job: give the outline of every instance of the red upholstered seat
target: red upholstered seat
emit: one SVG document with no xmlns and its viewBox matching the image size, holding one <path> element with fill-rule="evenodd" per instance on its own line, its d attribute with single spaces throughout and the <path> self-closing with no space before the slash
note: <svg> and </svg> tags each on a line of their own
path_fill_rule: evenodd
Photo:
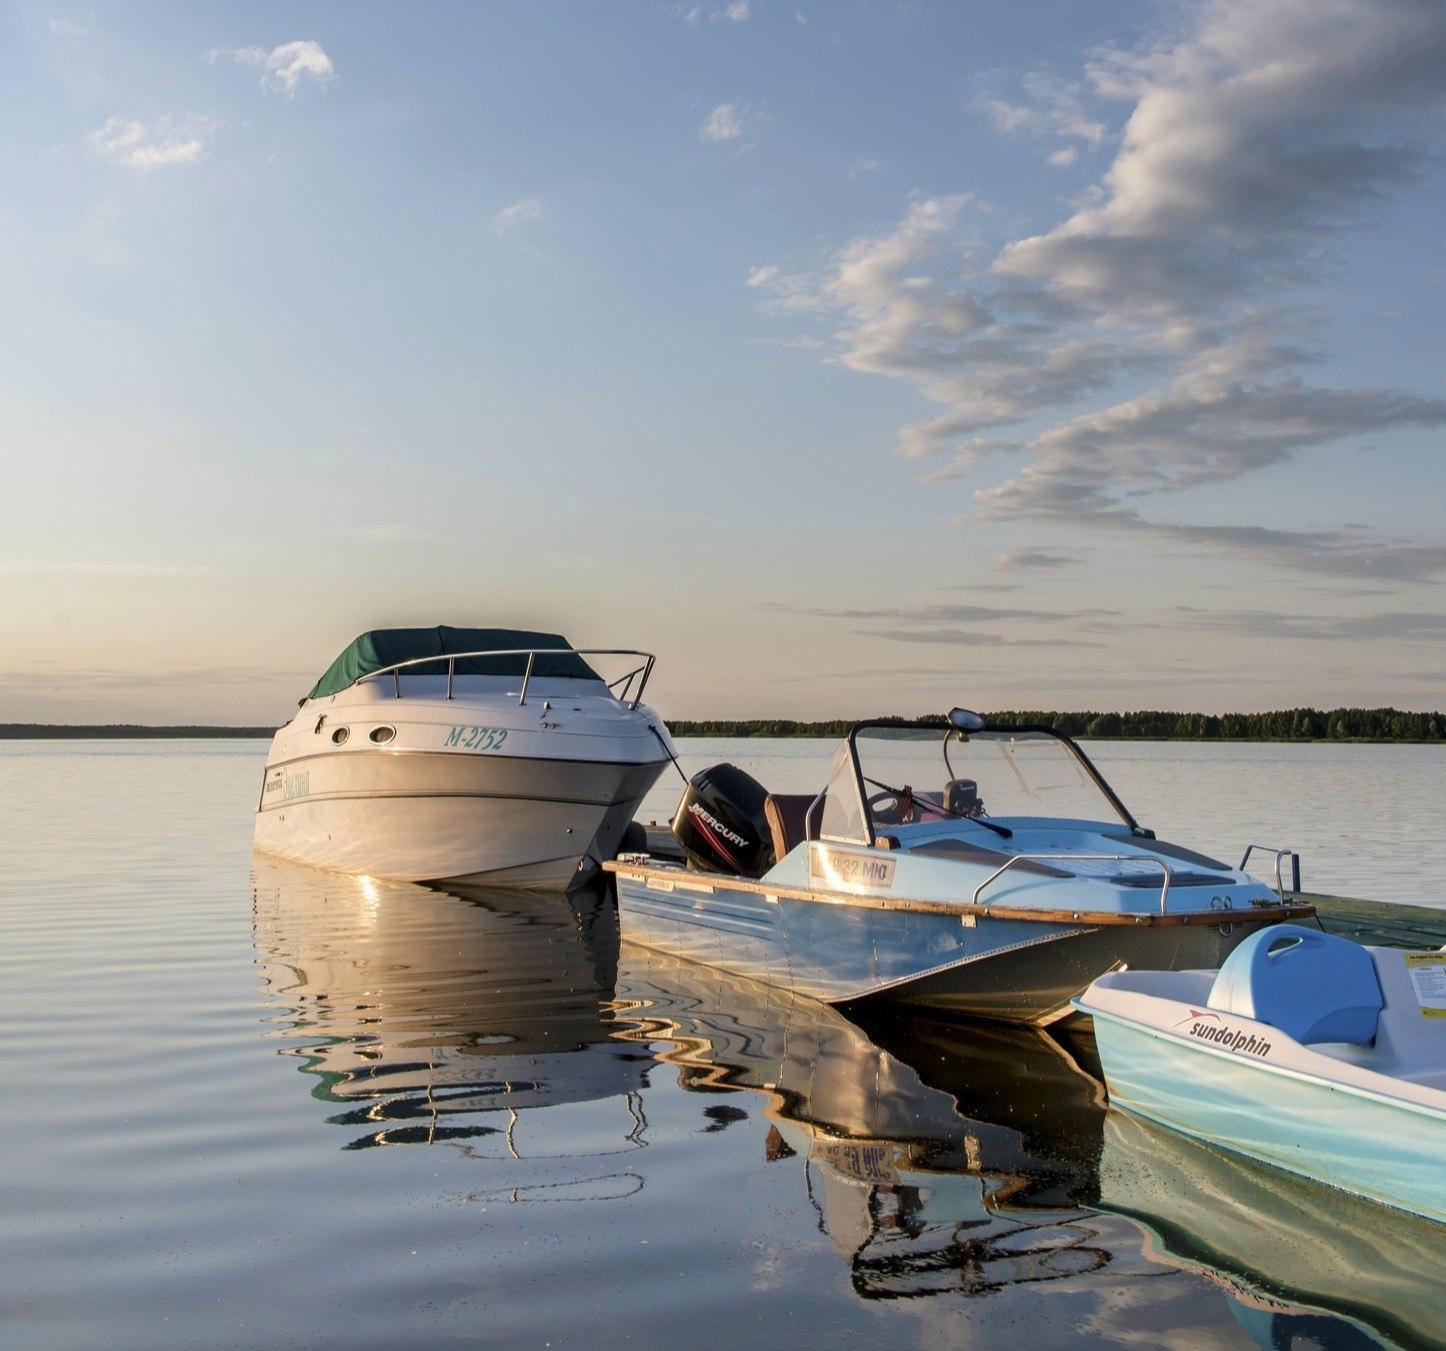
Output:
<svg viewBox="0 0 1446 1351">
<path fill-rule="evenodd" d="M 814 794 L 770 794 L 765 798 L 764 809 L 765 819 L 771 831 L 775 862 L 781 859 L 806 838 L 806 818 L 808 809 L 814 799 Z"/>
</svg>

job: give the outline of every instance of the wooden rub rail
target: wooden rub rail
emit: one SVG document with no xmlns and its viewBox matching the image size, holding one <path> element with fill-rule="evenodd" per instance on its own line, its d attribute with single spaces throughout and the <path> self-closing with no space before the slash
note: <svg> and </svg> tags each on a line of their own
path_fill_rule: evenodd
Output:
<svg viewBox="0 0 1446 1351">
<path fill-rule="evenodd" d="M 966 918 L 981 917 L 1051 923 L 1082 923 L 1094 926 L 1166 927 L 1278 922 L 1282 920 L 1315 917 L 1317 908 L 1308 902 L 1289 902 L 1225 910 L 1176 911 L 1165 914 L 1030 908 L 989 904 L 958 903 L 874 895 L 771 884 L 747 879 L 689 872 L 676 866 L 659 867 L 622 858 L 603 863 L 604 870 L 630 880 L 667 884 L 657 888 L 712 892 L 718 887 L 789 900 L 889 911 L 906 911 Z"/>
</svg>

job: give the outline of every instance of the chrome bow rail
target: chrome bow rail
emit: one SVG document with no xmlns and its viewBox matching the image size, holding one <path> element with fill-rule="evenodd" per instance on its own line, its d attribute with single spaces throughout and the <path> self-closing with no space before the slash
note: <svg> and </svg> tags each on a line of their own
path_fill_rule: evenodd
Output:
<svg viewBox="0 0 1446 1351">
<path fill-rule="evenodd" d="M 1282 903 L 1285 903 L 1286 894 L 1282 874 L 1282 861 L 1289 858 L 1291 866 L 1291 893 L 1299 894 L 1301 890 L 1300 857 L 1299 853 L 1290 849 L 1261 844 L 1250 844 L 1245 851 L 1241 861 L 1239 870 L 1244 872 L 1252 853 L 1258 850 L 1274 856 L 1275 889 Z"/>
<path fill-rule="evenodd" d="M 348 688 L 389 675 L 393 678 L 396 699 L 402 697 L 400 678 L 403 673 L 422 674 L 408 669 L 446 662 L 446 699 L 453 700 L 456 663 L 460 660 L 493 657 L 527 657 L 518 703 L 524 705 L 537 656 L 572 655 L 581 657 L 596 656 L 621 656 L 642 658 L 642 663 L 606 684 L 620 702 L 626 703 L 630 709 L 637 709 L 656 660 L 654 654 L 632 649 L 551 649 L 529 648 L 472 651 L 415 658 L 388 666 L 359 677 Z M 635 678 L 638 686 L 632 689 Z"/>
<path fill-rule="evenodd" d="M 1159 902 L 1159 914 L 1167 914 L 1167 900 L 1172 874 L 1171 868 L 1158 856 L 1150 854 L 1090 854 L 1056 852 L 1044 854 L 1020 854 L 1012 856 L 978 885 L 971 899 L 971 903 L 977 905 L 983 892 L 992 882 L 1017 864 L 1027 861 L 1049 862 L 1057 868 L 1074 861 L 1103 861 L 1141 863 L 1158 866 L 1163 874 Z"/>
</svg>

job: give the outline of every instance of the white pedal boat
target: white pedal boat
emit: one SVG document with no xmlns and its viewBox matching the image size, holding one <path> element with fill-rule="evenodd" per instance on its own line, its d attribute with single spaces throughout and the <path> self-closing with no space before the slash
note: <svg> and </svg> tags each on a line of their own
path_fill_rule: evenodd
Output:
<svg viewBox="0 0 1446 1351">
<path fill-rule="evenodd" d="M 1099 977 L 1074 1005 L 1092 1018 L 1111 1103 L 1222 1147 L 1406 1211 L 1446 1224 L 1446 954 L 1367 946 L 1288 923 L 1251 934 L 1217 971 L 1115 971 Z"/>
<path fill-rule="evenodd" d="M 645 653 L 611 649 L 579 651 L 554 634 L 442 627 L 375 631 L 361 635 L 338 657 L 271 742 L 257 810 L 255 840 L 261 851 L 314 866 L 398 881 L 481 880 L 515 886 L 568 886 L 614 855 L 639 805 L 673 753 L 667 729 L 640 700 L 655 659 Z M 586 658 L 625 657 L 631 669 L 609 686 Z"/>
</svg>

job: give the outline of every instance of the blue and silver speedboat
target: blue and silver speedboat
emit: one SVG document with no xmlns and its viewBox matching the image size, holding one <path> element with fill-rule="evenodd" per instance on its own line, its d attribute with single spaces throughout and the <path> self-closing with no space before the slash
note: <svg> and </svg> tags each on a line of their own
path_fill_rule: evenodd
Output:
<svg viewBox="0 0 1446 1351">
<path fill-rule="evenodd" d="M 1224 863 L 1157 839 L 1136 821 L 1076 743 L 1047 728 L 990 729 L 979 716 L 960 708 L 938 723 L 864 722 L 850 729 L 817 796 L 776 795 L 730 764 L 703 771 L 692 779 L 672 824 L 687 864 L 633 853 L 605 866 L 616 875 L 624 937 L 833 1004 L 884 997 L 949 1013 L 1045 1025 L 1070 1013 L 1070 1000 L 1096 976 L 1119 967 L 1186 968 L 1217 964 L 1248 932 L 1313 910 Z"/>
<path fill-rule="evenodd" d="M 1251 935 L 1217 971 L 1118 971 L 1101 976 L 1075 1004 L 1091 1016 L 1111 1103 L 1222 1147 L 1411 1213 L 1446 1223 L 1446 953 L 1363 946 L 1294 924 Z"/>
</svg>

